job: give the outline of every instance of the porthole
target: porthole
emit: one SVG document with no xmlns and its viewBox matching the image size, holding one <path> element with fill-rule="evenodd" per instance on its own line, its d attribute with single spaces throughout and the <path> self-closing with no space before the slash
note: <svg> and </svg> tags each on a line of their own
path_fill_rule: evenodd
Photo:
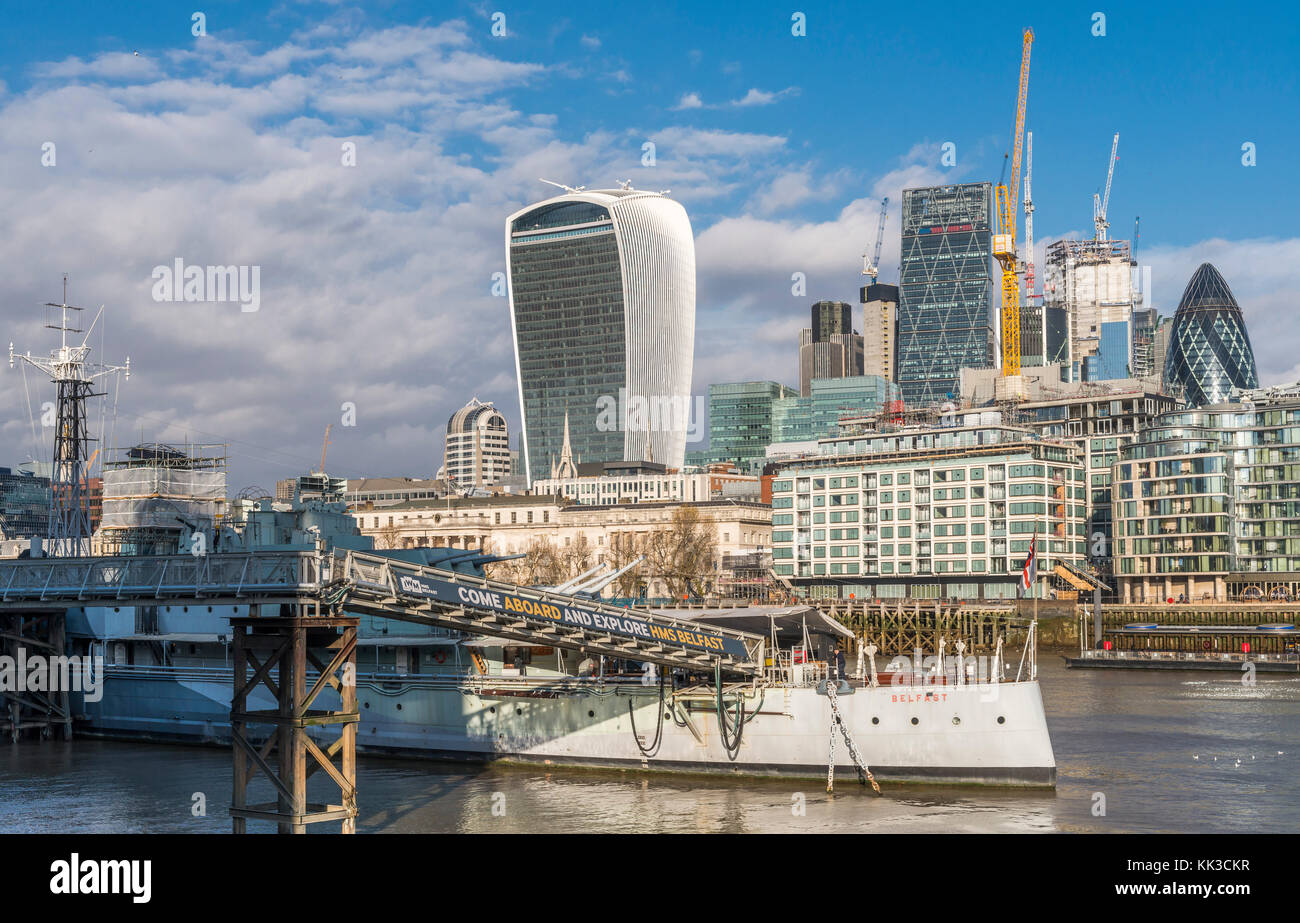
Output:
<svg viewBox="0 0 1300 923">
<path fill-rule="evenodd" d="M 998 716 L 997 721 L 998 724 L 1005 724 L 1005 720 L 1006 720 L 1004 716 Z"/>
<path fill-rule="evenodd" d="M 588 715 L 589 717 L 594 718 L 594 710 L 589 710 Z"/>
<path fill-rule="evenodd" d="M 369 709 L 370 707 L 369 703 L 364 701 L 363 706 L 364 708 Z"/>
<path fill-rule="evenodd" d="M 911 724 L 915 726 L 919 724 L 919 719 L 916 717 L 912 717 L 911 720 Z"/>
<path fill-rule="evenodd" d="M 517 707 L 516 710 L 516 715 L 522 715 L 522 709 Z"/>
<path fill-rule="evenodd" d="M 953 726 L 957 726 L 961 724 L 961 720 L 959 716 L 953 716 L 952 721 Z"/>
<path fill-rule="evenodd" d="M 400 711 L 401 709 L 402 711 L 402 706 L 399 702 L 396 706 L 396 710 Z"/>
<path fill-rule="evenodd" d="M 878 725 L 880 719 L 877 717 L 873 716 L 871 720 L 873 725 Z"/>
<path fill-rule="evenodd" d="M 664 714 L 664 718 L 667 719 L 671 719 L 671 716 L 672 717 L 670 712 L 665 712 Z"/>
<path fill-rule="evenodd" d="M 496 710 L 495 706 L 490 706 L 489 708 L 489 712 L 495 715 L 496 711 Z"/>
</svg>

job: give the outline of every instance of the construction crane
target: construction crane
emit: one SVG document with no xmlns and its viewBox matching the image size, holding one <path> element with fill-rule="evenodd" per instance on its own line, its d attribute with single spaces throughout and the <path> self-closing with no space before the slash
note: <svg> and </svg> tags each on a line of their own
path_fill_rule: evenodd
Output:
<svg viewBox="0 0 1300 923">
<path fill-rule="evenodd" d="M 330 443 L 330 433 L 332 429 L 332 422 L 326 425 L 323 443 L 319 471 L 323 475 L 325 472 L 325 462 L 327 450 Z"/>
<path fill-rule="evenodd" d="M 1033 223 L 1034 206 L 1032 200 L 1031 184 L 1032 172 L 1032 132 L 1026 132 L 1024 199 L 1026 260 L 1025 286 L 1027 298 L 1032 305 L 1035 298 L 1035 257 Z"/>
<path fill-rule="evenodd" d="M 1023 33 L 1022 56 L 1013 142 L 1012 172 L 1009 184 L 999 183 L 995 191 L 996 226 L 993 238 L 993 252 L 1002 267 L 1002 371 L 1004 376 L 1019 376 L 1021 371 L 1019 284 L 1016 250 L 1016 212 L 1019 189 L 1031 48 L 1034 35 L 1032 28 L 1026 28 Z"/>
<path fill-rule="evenodd" d="M 1139 232 L 1140 216 L 1136 216 L 1135 219 L 1132 245 L 1131 250 L 1131 261 L 1136 265 L 1136 254 L 1140 237 Z"/>
<path fill-rule="evenodd" d="M 863 255 L 864 261 L 863 275 L 869 276 L 873 285 L 877 282 L 879 270 L 879 265 L 882 249 L 884 231 L 887 219 L 887 207 L 890 199 L 886 196 L 882 200 L 873 258 L 868 260 L 866 251 Z"/>
<path fill-rule="evenodd" d="M 1094 215 L 1095 239 L 1099 241 L 1108 241 L 1108 228 L 1107 213 L 1115 166 L 1119 133 L 1114 135 L 1108 168 L 1108 174 L 1105 189 L 1104 198 L 1095 192 L 1093 197 Z"/>
</svg>

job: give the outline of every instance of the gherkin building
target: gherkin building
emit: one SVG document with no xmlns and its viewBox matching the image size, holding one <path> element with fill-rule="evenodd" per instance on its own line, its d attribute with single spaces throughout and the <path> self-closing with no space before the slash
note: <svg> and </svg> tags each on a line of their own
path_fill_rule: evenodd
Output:
<svg viewBox="0 0 1300 923">
<path fill-rule="evenodd" d="M 1227 401 L 1232 388 L 1257 388 L 1258 380 L 1255 359 L 1241 310 L 1221 274 L 1210 263 L 1203 263 L 1194 273 L 1185 290 L 1174 317 L 1163 375 L 1164 388 L 1168 392 L 1182 395 L 1190 407 L 1196 407 Z"/>
</svg>

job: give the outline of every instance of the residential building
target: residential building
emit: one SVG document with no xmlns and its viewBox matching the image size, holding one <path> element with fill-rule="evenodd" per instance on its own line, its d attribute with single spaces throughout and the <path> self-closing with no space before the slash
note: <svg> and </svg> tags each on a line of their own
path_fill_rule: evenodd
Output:
<svg viewBox="0 0 1300 923">
<path fill-rule="evenodd" d="M 676 468 L 683 464 L 690 404 L 695 318 L 695 253 L 691 224 L 682 205 L 660 194 L 634 190 L 628 185 L 622 189 L 569 192 L 519 210 L 507 219 L 505 231 L 508 289 L 522 422 L 521 446 L 529 484 L 546 475 L 561 449 L 566 415 L 570 421 L 573 451 L 583 461 L 654 460 Z"/>
<path fill-rule="evenodd" d="M 1045 594 L 1047 577 L 1056 561 L 1082 564 L 1085 551 L 1084 469 L 1075 446 L 1045 439 L 1026 427 L 975 424 L 856 434 L 820 441 L 818 454 L 779 462 L 772 488 L 774 575 L 811 595 L 866 598 L 1002 599 L 1015 597 L 1022 567 L 1035 534 L 1038 538 L 1038 595 Z"/>
<path fill-rule="evenodd" d="M 909 189 L 903 190 L 901 275 L 899 288 L 896 380 L 901 386 L 904 401 L 911 407 L 943 402 L 958 394 L 960 369 L 994 366 L 993 303 L 991 228 L 993 217 L 992 184 L 988 182 Z"/>
<path fill-rule="evenodd" d="M 511 462 L 507 424 L 504 416 L 489 402 L 481 402 L 475 397 L 466 405 L 454 413 L 447 423 L 442 476 L 460 488 L 491 487 L 503 481 L 511 472 Z"/>
<path fill-rule="evenodd" d="M 1113 501 L 1116 571 L 1121 597 L 1126 602 L 1225 600 L 1232 596 L 1294 600 L 1300 587 L 1300 383 L 1286 388 L 1235 390 L 1228 402 L 1162 414 L 1122 452 L 1114 468 Z"/>
</svg>

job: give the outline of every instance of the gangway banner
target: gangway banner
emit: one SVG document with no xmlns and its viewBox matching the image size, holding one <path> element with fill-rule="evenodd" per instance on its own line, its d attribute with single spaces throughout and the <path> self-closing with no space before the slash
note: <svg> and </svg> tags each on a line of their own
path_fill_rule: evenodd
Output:
<svg viewBox="0 0 1300 923">
<path fill-rule="evenodd" d="M 749 654 L 743 642 L 738 639 L 720 635 L 693 625 L 686 627 L 653 622 L 627 614 L 616 614 L 574 605 L 560 605 L 487 587 L 479 587 L 418 575 L 402 573 L 395 568 L 399 591 L 404 594 L 434 599 L 447 604 L 489 610 L 513 615 L 542 624 L 555 624 L 602 631 L 630 638 L 651 641 L 690 650 L 747 659 Z"/>
</svg>

